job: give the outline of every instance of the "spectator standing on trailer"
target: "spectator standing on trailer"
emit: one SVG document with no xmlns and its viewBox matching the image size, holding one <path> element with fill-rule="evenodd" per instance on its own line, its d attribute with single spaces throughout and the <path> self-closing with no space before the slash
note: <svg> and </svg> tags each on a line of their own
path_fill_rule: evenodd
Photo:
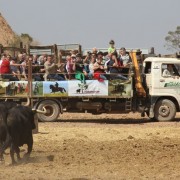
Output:
<svg viewBox="0 0 180 180">
<path fill-rule="evenodd" d="M 123 63 L 124 68 L 125 67 L 129 66 L 129 65 L 132 61 L 131 56 L 130 58 L 129 54 L 127 54 L 126 50 L 123 46 L 122 49 L 121 47 L 119 51 L 120 59 Z"/>
<path fill-rule="evenodd" d="M 50 54 L 47 58 L 47 60 L 44 64 L 45 73 L 44 76 L 45 81 L 49 80 L 47 79 L 52 79 L 60 81 L 65 79 L 60 75 L 58 74 L 57 73 L 58 66 L 54 63 L 54 60 L 53 60 L 51 55 Z"/>
<path fill-rule="evenodd" d="M 108 49 L 108 53 L 112 54 L 113 53 L 116 51 L 115 45 L 115 41 L 114 40 L 110 40 L 109 45 L 110 45 Z"/>
<path fill-rule="evenodd" d="M 128 78 L 124 76 L 120 73 L 120 68 L 123 66 L 121 62 L 117 57 L 117 54 L 115 53 L 114 52 L 111 56 L 111 57 L 108 63 L 107 62 L 107 66 L 109 70 L 110 74 L 110 77 L 113 81 L 113 79 L 128 80 Z"/>
<path fill-rule="evenodd" d="M 76 56 L 76 60 L 73 64 L 73 71 L 75 71 L 75 79 L 79 80 L 83 83 L 85 84 L 86 83 L 85 80 L 86 75 L 87 77 L 87 72 L 85 70 L 81 54 L 79 52 Z"/>
<path fill-rule="evenodd" d="M 105 69 L 102 63 L 103 57 L 102 59 L 103 54 L 100 50 L 98 53 L 98 56 L 95 63 L 94 64 L 93 71 L 94 69 L 94 79 L 96 79 L 100 81 L 108 80 L 107 79 L 105 73 Z"/>
</svg>

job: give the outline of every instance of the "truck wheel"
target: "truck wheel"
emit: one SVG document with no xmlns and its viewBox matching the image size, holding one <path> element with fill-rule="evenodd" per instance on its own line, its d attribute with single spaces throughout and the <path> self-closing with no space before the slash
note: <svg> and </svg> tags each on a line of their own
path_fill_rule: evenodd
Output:
<svg viewBox="0 0 180 180">
<path fill-rule="evenodd" d="M 40 103 L 38 106 L 39 111 L 40 110 L 43 110 L 43 106 L 47 111 L 47 113 L 46 114 L 42 114 L 38 113 L 37 114 L 38 119 L 43 122 L 52 122 L 56 120 L 57 120 L 58 117 L 60 113 L 60 108 L 58 104 L 54 101 L 50 100 L 45 100 L 41 102 Z"/>
<path fill-rule="evenodd" d="M 159 121 L 169 121 L 173 120 L 176 114 L 176 107 L 174 103 L 171 100 L 165 99 L 161 100 L 160 100 L 156 103 L 155 108 L 155 119 L 157 119 Z"/>
</svg>

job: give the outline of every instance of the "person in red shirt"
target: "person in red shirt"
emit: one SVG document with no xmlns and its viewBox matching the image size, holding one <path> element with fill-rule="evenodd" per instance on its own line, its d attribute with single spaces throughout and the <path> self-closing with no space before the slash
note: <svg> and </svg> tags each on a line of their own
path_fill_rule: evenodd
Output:
<svg viewBox="0 0 180 180">
<path fill-rule="evenodd" d="M 10 72 L 10 63 L 8 59 L 6 58 L 6 54 L 2 54 L 1 56 L 0 65 L 0 74 L 2 75 L 11 73 Z"/>
<path fill-rule="evenodd" d="M 3 77 L 1 78 L 8 79 L 11 81 L 16 81 L 16 79 L 14 79 L 12 75 L 10 73 L 10 61 L 7 59 L 6 54 L 2 54 L 1 56 L 0 65 L 0 75 Z"/>
</svg>

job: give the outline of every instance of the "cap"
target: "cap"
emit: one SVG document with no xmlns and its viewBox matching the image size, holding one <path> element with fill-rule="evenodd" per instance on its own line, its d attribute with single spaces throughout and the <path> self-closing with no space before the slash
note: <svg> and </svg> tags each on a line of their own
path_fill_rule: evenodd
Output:
<svg viewBox="0 0 180 180">
<path fill-rule="evenodd" d="M 104 53 L 101 51 L 100 51 L 96 54 L 98 55 L 102 55 L 103 57 Z"/>
<path fill-rule="evenodd" d="M 115 44 L 114 40 L 110 40 L 109 44 Z"/>
</svg>

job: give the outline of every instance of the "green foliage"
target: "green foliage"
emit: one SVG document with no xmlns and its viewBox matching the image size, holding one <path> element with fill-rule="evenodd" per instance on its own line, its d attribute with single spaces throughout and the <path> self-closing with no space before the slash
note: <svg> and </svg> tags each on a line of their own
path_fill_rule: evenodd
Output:
<svg viewBox="0 0 180 180">
<path fill-rule="evenodd" d="M 38 42 L 33 40 L 33 39 L 29 34 L 25 33 L 21 33 L 21 35 L 16 35 L 13 40 L 11 40 L 8 44 L 8 46 L 15 47 L 20 47 L 20 44 L 22 41 L 23 45 L 23 46 L 27 46 L 33 44 L 33 45 L 37 45 L 40 43 Z"/>
<path fill-rule="evenodd" d="M 166 46 L 168 50 L 174 50 L 179 52 L 180 50 L 180 26 L 177 26 L 176 30 L 174 31 L 169 31 L 167 36 L 165 38 L 165 42 L 166 40 L 165 48 Z"/>
<path fill-rule="evenodd" d="M 23 34 L 23 32 L 20 36 L 21 42 L 23 42 L 23 45 L 29 45 L 33 42 L 33 38 L 28 34 Z"/>
</svg>

